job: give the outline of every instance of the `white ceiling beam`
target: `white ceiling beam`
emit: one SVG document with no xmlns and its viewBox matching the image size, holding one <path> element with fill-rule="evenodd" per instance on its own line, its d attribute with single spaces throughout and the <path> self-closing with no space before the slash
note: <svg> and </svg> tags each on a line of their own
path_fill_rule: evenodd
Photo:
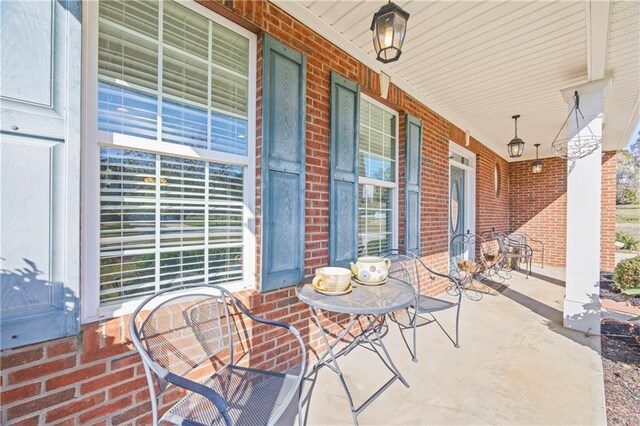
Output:
<svg viewBox="0 0 640 426">
<path fill-rule="evenodd" d="M 588 75 L 589 81 L 595 81 L 605 78 L 605 71 L 609 28 L 611 4 L 609 0 L 588 0 L 585 2 L 586 20 L 588 65 Z"/>
<path fill-rule="evenodd" d="M 420 90 L 396 73 L 388 66 L 378 61 L 369 55 L 327 23 L 313 13 L 298 0 L 270 0 L 270 1 L 314 31 L 377 73 L 383 72 L 391 77 L 391 83 L 395 85 L 402 90 L 448 121 L 463 131 L 467 131 L 476 139 L 488 147 L 497 146 L 487 135 L 457 117 L 435 102 Z M 506 159 L 505 153 L 493 151 L 498 155 Z"/>
</svg>

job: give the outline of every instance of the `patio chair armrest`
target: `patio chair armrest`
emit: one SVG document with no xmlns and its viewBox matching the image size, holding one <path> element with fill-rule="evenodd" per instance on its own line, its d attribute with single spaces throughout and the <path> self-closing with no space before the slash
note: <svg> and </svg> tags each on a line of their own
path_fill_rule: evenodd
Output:
<svg viewBox="0 0 640 426">
<path fill-rule="evenodd" d="M 543 241 L 536 239 L 532 238 L 527 234 L 525 234 L 527 238 L 528 241 L 533 242 L 540 245 L 542 251 L 544 251 L 544 245 Z"/>
<path fill-rule="evenodd" d="M 241 310 L 243 314 L 247 316 L 251 319 L 258 322 L 269 325 L 278 327 L 285 328 L 297 335 L 300 333 L 290 324 L 284 322 L 266 319 L 266 318 L 258 316 L 252 313 L 240 303 L 235 303 L 236 307 Z"/>
<path fill-rule="evenodd" d="M 461 287 L 460 280 L 450 275 L 435 271 L 428 267 L 420 258 L 416 257 L 416 261 L 420 262 L 421 265 L 432 275 L 432 279 L 434 279 L 433 276 L 435 276 L 448 279 L 450 281 L 457 287 Z"/>
<path fill-rule="evenodd" d="M 518 246 L 526 244 L 525 242 L 520 242 L 522 241 L 518 239 L 513 237 L 512 234 L 509 234 L 505 237 L 509 246 Z M 526 239 L 526 235 L 525 237 L 521 240 L 525 240 Z"/>
<path fill-rule="evenodd" d="M 254 321 L 264 324 L 287 329 L 291 333 L 294 335 L 299 344 L 302 357 L 301 367 L 301 371 L 299 375 L 299 381 L 301 381 L 304 375 L 304 371 L 306 367 L 306 348 L 299 331 L 292 325 L 284 322 L 266 319 L 266 318 L 258 316 L 252 313 L 245 307 L 234 299 L 232 299 L 235 306 L 242 311 L 242 313 Z"/>
<path fill-rule="evenodd" d="M 163 379 L 172 384 L 179 387 L 193 392 L 203 396 L 213 404 L 217 408 L 224 420 L 226 425 L 230 426 L 232 423 L 231 419 L 228 413 L 229 405 L 225 399 L 214 390 L 197 382 L 175 374 L 168 371 L 154 362 L 152 367 Z"/>
</svg>

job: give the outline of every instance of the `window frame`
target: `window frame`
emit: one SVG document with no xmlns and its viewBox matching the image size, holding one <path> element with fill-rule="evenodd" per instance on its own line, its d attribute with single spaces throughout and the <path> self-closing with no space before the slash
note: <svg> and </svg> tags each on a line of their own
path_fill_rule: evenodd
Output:
<svg viewBox="0 0 640 426">
<path fill-rule="evenodd" d="M 81 174 L 82 195 L 81 210 L 82 215 L 80 288 L 81 292 L 80 319 L 83 324 L 131 313 L 139 304 L 143 297 L 127 300 L 119 304 L 100 306 L 100 147 L 132 150 L 217 163 L 244 166 L 243 253 L 243 280 L 225 285 L 225 289 L 233 292 L 255 288 L 259 283 L 256 270 L 255 198 L 256 194 L 256 96 L 257 74 L 257 35 L 192 0 L 173 0 L 181 5 L 249 39 L 249 53 L 247 127 L 247 156 L 231 154 L 128 135 L 112 133 L 98 130 L 98 23 L 99 1 L 83 2 L 82 51 L 82 123 L 83 148 Z M 160 120 L 158 126 L 160 133 L 162 128 Z"/>
<path fill-rule="evenodd" d="M 361 99 L 370 103 L 394 115 L 395 117 L 395 153 L 394 182 L 391 182 L 360 176 L 358 166 L 358 199 L 361 195 L 359 189 L 359 185 L 370 185 L 392 189 L 392 214 L 391 245 L 389 249 L 398 249 L 399 227 L 399 117 L 399 112 L 366 94 L 361 92 Z M 358 149 L 358 163 L 360 154 L 360 146 Z M 358 212 L 357 221 L 360 216 Z M 358 231 L 358 242 L 360 234 Z M 360 127 L 360 122 L 357 123 Z"/>
</svg>

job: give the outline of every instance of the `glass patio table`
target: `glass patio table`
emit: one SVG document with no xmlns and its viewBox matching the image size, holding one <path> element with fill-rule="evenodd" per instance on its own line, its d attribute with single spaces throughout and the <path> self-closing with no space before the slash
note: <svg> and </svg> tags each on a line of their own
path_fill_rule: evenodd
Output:
<svg viewBox="0 0 640 426">
<path fill-rule="evenodd" d="M 387 314 L 410 306 L 415 301 L 415 292 L 412 286 L 396 279 L 389 278 L 385 284 L 376 286 L 363 285 L 352 282 L 353 289 L 350 293 L 339 296 L 331 296 L 322 294 L 315 291 L 311 283 L 304 282 L 297 285 L 296 294 L 299 299 L 308 305 L 319 330 L 327 350 L 319 357 L 317 362 L 310 370 L 306 376 L 307 380 L 316 373 L 324 365 L 337 374 L 346 393 L 352 413 L 354 424 L 358 425 L 358 415 L 366 408 L 392 384 L 398 379 L 408 388 L 408 383 L 394 364 L 382 340 L 381 330 L 385 322 Z M 346 355 L 360 344 L 368 344 L 378 356 L 386 367 L 393 373 L 393 377 L 389 380 L 364 402 L 360 406 L 356 407 L 349 389 L 338 363 L 338 358 Z M 322 310 L 350 315 L 351 319 L 347 326 L 330 343 L 328 330 L 323 326 L 318 316 L 318 310 Z M 352 337 L 346 338 L 356 324 L 360 324 L 362 328 Z M 336 346 L 341 342 L 345 342 L 346 346 L 336 352 Z"/>
</svg>

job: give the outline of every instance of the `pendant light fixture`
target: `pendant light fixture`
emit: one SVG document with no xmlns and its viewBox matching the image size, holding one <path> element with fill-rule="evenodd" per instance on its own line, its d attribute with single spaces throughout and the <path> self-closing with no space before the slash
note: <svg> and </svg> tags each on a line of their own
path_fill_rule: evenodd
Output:
<svg viewBox="0 0 640 426">
<path fill-rule="evenodd" d="M 539 160 L 538 155 L 538 149 L 540 145 L 539 143 L 533 145 L 536 147 L 536 159 L 532 164 L 532 172 L 535 174 L 539 174 L 542 172 L 543 168 L 543 162 Z"/>
<path fill-rule="evenodd" d="M 579 107 L 579 95 L 577 91 L 574 92 L 574 105 L 567 117 L 560 130 L 552 143 L 552 149 L 557 156 L 574 162 L 589 155 L 597 149 L 602 144 L 602 137 L 593 133 L 589 126 L 588 122 L 583 115 Z M 568 133 L 568 123 L 569 119 L 575 120 L 575 128 L 577 133 L 571 138 L 558 138 L 562 132 Z M 585 133 L 584 129 L 588 130 Z"/>
<path fill-rule="evenodd" d="M 406 35 L 407 23 L 410 14 L 389 0 L 388 4 L 384 5 L 374 14 L 371 26 L 373 34 L 373 43 L 377 58 L 380 62 L 387 63 L 397 61 L 401 54 L 401 49 Z"/>
<path fill-rule="evenodd" d="M 524 149 L 525 142 L 517 136 L 517 121 L 520 115 L 515 115 L 511 117 L 514 119 L 515 127 L 515 136 L 508 144 L 508 151 L 509 157 L 513 158 L 517 158 L 522 156 Z"/>
</svg>

